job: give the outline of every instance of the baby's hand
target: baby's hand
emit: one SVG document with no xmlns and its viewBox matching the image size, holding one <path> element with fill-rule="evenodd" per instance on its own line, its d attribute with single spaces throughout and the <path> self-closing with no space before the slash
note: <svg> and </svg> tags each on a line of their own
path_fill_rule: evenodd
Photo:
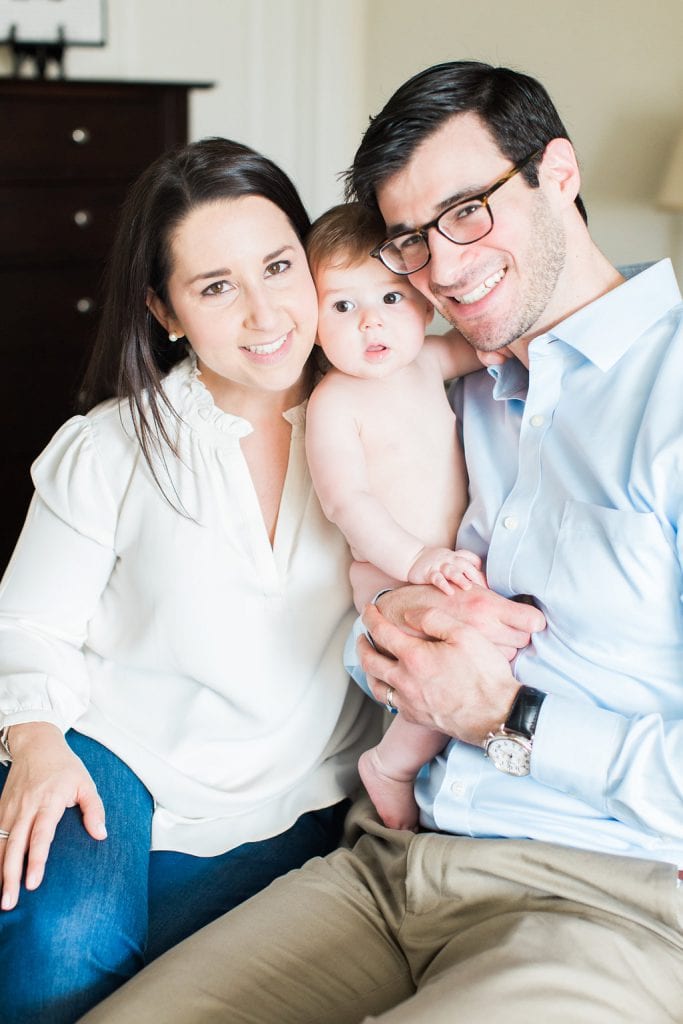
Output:
<svg viewBox="0 0 683 1024">
<path fill-rule="evenodd" d="M 412 583 L 430 583 L 446 594 L 453 593 L 453 583 L 465 590 L 470 589 L 473 583 L 487 588 L 486 578 L 481 571 L 481 559 L 472 552 L 462 549 L 454 551 L 446 548 L 424 547 L 413 563 L 408 573 L 408 581 Z"/>
<path fill-rule="evenodd" d="M 502 364 L 514 356 L 513 352 L 507 347 L 502 348 L 491 352 L 477 350 L 477 355 L 480 362 L 486 367 L 494 366 Z"/>
</svg>

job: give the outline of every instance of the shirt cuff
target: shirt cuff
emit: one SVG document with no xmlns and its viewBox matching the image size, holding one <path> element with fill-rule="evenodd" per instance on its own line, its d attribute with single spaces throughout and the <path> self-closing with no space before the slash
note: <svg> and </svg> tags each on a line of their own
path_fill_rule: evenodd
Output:
<svg viewBox="0 0 683 1024">
<path fill-rule="evenodd" d="M 543 703 L 534 737 L 531 765 L 532 776 L 540 783 L 573 796 L 600 810 L 605 810 L 608 772 L 615 755 L 623 742 L 626 726 L 624 718 L 619 714 L 584 703 L 549 694 Z"/>
<path fill-rule="evenodd" d="M 357 685 L 369 696 L 374 700 L 373 696 L 369 689 L 365 674 L 359 663 L 356 646 L 358 638 L 361 634 L 367 635 L 367 634 L 360 615 L 355 621 L 346 641 L 343 658 L 345 669 Z"/>
</svg>

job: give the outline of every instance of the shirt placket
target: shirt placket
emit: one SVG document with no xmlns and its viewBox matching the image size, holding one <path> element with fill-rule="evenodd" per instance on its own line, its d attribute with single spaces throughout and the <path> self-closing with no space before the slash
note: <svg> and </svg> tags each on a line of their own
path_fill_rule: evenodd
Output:
<svg viewBox="0 0 683 1024">
<path fill-rule="evenodd" d="M 222 498 L 224 508 L 223 521 L 229 534 L 229 540 L 232 545 L 237 541 L 242 549 L 248 556 L 253 568 L 254 576 L 265 595 L 278 594 L 281 588 L 273 553 L 248 465 L 241 448 L 239 438 L 235 438 L 233 443 L 219 450 L 218 455 L 224 477 L 230 483 L 224 485 Z M 231 513 L 229 505 L 225 506 L 227 493 L 232 493 L 235 504 Z M 235 507 L 239 516 L 235 517 Z"/>
<path fill-rule="evenodd" d="M 542 449 L 547 442 L 557 404 L 560 396 L 562 375 L 562 358 L 554 339 L 544 338 L 532 343 L 529 352 L 529 387 L 520 425 L 518 471 L 514 485 L 500 508 L 492 534 L 487 563 L 488 584 L 495 590 L 506 595 L 515 595 L 518 591 L 514 578 L 516 565 L 523 556 L 525 540 L 534 545 L 532 523 L 534 510 L 542 487 Z"/>
<path fill-rule="evenodd" d="M 307 483 L 307 471 L 303 438 L 303 416 L 301 422 L 293 421 L 287 470 L 284 482 L 273 545 L 271 545 L 248 465 L 239 442 L 221 453 L 221 458 L 229 475 L 238 482 L 237 492 L 240 510 L 241 532 L 253 564 L 255 576 L 263 590 L 264 596 L 277 599 L 283 592 L 289 565 L 295 546 L 305 507 L 302 495 Z"/>
<path fill-rule="evenodd" d="M 280 580 L 284 581 L 289 570 L 290 562 L 296 549 L 297 539 L 305 514 L 312 485 L 308 473 L 304 442 L 304 421 L 303 417 L 293 420 L 287 473 L 284 484 L 272 552 L 276 569 Z"/>
</svg>

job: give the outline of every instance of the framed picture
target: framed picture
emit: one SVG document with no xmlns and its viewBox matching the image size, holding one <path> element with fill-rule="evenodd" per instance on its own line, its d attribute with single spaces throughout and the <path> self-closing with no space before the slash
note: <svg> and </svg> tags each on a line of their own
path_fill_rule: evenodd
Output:
<svg viewBox="0 0 683 1024">
<path fill-rule="evenodd" d="M 103 46 L 106 41 L 106 15 L 105 0 L 0 0 L 0 42 L 22 44 L 54 44 L 94 46 Z"/>
</svg>

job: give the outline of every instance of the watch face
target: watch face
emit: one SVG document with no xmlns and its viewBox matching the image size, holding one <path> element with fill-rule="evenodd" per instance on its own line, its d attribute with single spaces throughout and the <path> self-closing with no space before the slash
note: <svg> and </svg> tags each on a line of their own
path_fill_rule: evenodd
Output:
<svg viewBox="0 0 683 1024">
<path fill-rule="evenodd" d="M 490 741 L 487 747 L 487 754 L 496 768 L 504 773 L 516 776 L 524 776 L 530 773 L 530 750 L 517 740 L 506 737 L 497 737 Z"/>
</svg>

